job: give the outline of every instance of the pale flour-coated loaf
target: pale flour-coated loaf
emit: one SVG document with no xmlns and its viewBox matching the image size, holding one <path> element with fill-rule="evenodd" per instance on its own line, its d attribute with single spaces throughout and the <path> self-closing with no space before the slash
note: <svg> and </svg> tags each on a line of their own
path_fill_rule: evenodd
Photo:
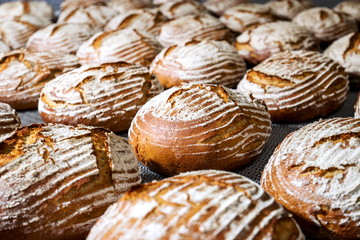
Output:
<svg viewBox="0 0 360 240">
<path fill-rule="evenodd" d="M 9 18 L 0 19 L 0 30 L 2 39 L 7 45 L 13 49 L 17 49 L 25 47 L 26 43 L 30 36 L 40 29 L 50 24 L 50 21 L 43 19 L 30 15 L 20 15 L 22 16 L 17 16 Z"/>
<path fill-rule="evenodd" d="M 96 32 L 90 25 L 86 24 L 64 23 L 56 23 L 39 30 L 30 37 L 26 44 L 26 49 L 33 51 L 44 51 L 46 52 L 51 51 L 55 52 L 59 54 L 66 53 L 70 53 L 74 54 L 84 42 L 90 38 Z"/>
<path fill-rule="evenodd" d="M 7 2 L 0 4 L 0 18 L 5 18 L 26 15 L 33 15 L 39 18 L 43 18 L 49 22 L 53 20 L 54 14 L 53 10 L 50 4 L 45 1 L 14 1 L 12 2 Z"/>
<path fill-rule="evenodd" d="M 160 35 L 158 37 L 158 41 L 165 47 L 191 40 L 225 40 L 230 41 L 231 36 L 229 31 L 224 24 L 223 24 L 216 18 L 208 14 L 203 14 L 199 15 L 189 15 L 177 18 L 164 24 L 161 29 Z"/>
<path fill-rule="evenodd" d="M 73 8 L 86 7 L 92 5 L 100 5 L 105 6 L 107 2 L 107 0 L 63 0 L 60 6 L 61 11 L 63 11 L 69 8 Z"/>
<path fill-rule="evenodd" d="M 62 22 L 81 24 L 89 24 L 93 28 L 99 31 L 102 31 L 107 22 L 118 13 L 109 7 L 101 5 L 91 5 L 89 6 L 84 6 L 73 8 L 69 8 L 61 12 L 58 19 L 58 23 L 64 23 Z"/>
<path fill-rule="evenodd" d="M 0 102 L 0 142 L 4 141 L 7 138 L 12 135 L 19 126 L 20 126 L 21 122 L 17 114 L 14 109 L 11 108 L 8 104 Z"/>
<path fill-rule="evenodd" d="M 174 175 L 182 172 L 205 169 L 234 170 L 252 161 L 261 151 L 270 134 L 271 127 L 270 116 L 264 105 L 249 96 L 222 86 L 201 84 L 196 85 L 184 84 L 178 87 L 172 87 L 150 100 L 138 111 L 131 124 L 129 131 L 129 141 L 137 158 L 148 167 L 156 172 L 166 175 Z"/>
<path fill-rule="evenodd" d="M 115 203 L 125 191 L 141 182 L 140 173 L 136 160 L 127 142 L 122 138 L 107 130 L 82 126 L 76 127 L 60 125 L 48 125 L 34 124 L 17 130 L 16 134 L 4 141 L 0 145 L 0 235 L 2 240 L 49 240 L 59 240 L 64 239 L 71 240 L 84 239 L 92 226 L 110 204 Z"/>
<path fill-rule="evenodd" d="M 272 0 L 268 2 L 265 5 L 271 8 L 273 14 L 282 19 L 292 19 L 298 14 L 303 11 L 313 7 L 314 5 L 312 1 L 310 0 Z"/>
<path fill-rule="evenodd" d="M 161 46 L 151 34 L 134 29 L 121 29 L 112 31 L 97 33 L 82 45 L 77 52 L 77 56 L 81 65 L 96 65 L 109 62 L 125 61 L 130 63 L 139 64 L 145 66 L 149 66 L 152 61 L 161 50 Z"/>
<path fill-rule="evenodd" d="M 340 240 L 360 239 L 360 161 L 360 119 L 350 118 L 332 118 L 334 119 L 323 120 L 310 124 L 287 136 L 277 148 L 266 166 L 261 179 L 262 187 L 279 203 L 292 212 L 306 235 L 319 239 Z"/>
<path fill-rule="evenodd" d="M 238 90 L 249 93 L 255 98 L 264 101 L 272 117 L 272 120 L 276 122 L 299 122 L 308 120 L 318 117 L 325 116 L 338 109 L 345 100 L 349 87 L 349 83 L 348 76 L 340 65 L 326 56 L 316 52 L 300 50 L 301 51 L 289 51 L 276 54 L 261 63 L 248 71 L 243 80 L 241 80 L 238 86 Z"/>
<path fill-rule="evenodd" d="M 123 29 L 127 28 L 136 29 L 140 31 L 145 31 L 155 36 L 159 35 L 162 24 L 166 22 L 167 18 L 157 9 L 134 9 L 122 14 L 120 14 L 110 20 L 105 27 L 105 31 L 109 31 L 119 29 Z"/>
<path fill-rule="evenodd" d="M 238 239 L 255 240 L 263 240 L 267 239 L 278 240 L 303 240 L 304 236 L 295 221 L 288 212 L 275 202 L 273 198 L 261 189 L 259 185 L 244 177 L 230 172 L 209 170 L 203 171 L 190 172 L 156 182 L 140 185 L 124 194 L 122 198 L 110 207 L 91 230 L 87 240 L 144 239 L 160 240 L 181 239 L 214 240 L 219 239 L 234 240 Z"/>
<path fill-rule="evenodd" d="M 328 8 L 322 7 L 316 7 L 304 11 L 297 15 L 292 21 L 297 24 L 306 28 L 315 35 L 315 37 L 321 41 L 330 42 L 342 37 L 352 32 L 358 32 L 357 25 L 355 19 L 351 17 L 344 13 L 338 12 Z"/>
<path fill-rule="evenodd" d="M 98 66 L 85 66 L 74 70 L 60 76 L 46 84 L 43 89 L 40 97 L 38 109 L 40 114 L 45 122 L 60 123 L 71 125 L 83 124 L 87 125 L 104 127 L 114 131 L 123 131 L 128 129 L 132 120 L 139 108 L 151 98 L 162 91 L 162 87 L 159 82 L 150 75 L 146 67 L 121 62 L 104 64 Z"/>
<path fill-rule="evenodd" d="M 113 9 L 117 11 L 121 14 L 128 12 L 130 10 L 137 9 L 152 8 L 152 1 L 150 0 L 108 0 L 107 3 L 108 6 Z"/>
<path fill-rule="evenodd" d="M 247 0 L 206 0 L 204 3 L 204 5 L 208 10 L 217 15 L 220 16 L 228 9 L 237 5 L 240 4 L 250 2 Z"/>
<path fill-rule="evenodd" d="M 235 6 L 226 10 L 224 14 L 221 16 L 220 21 L 224 23 L 227 27 L 236 32 L 243 32 L 248 29 L 258 25 L 266 23 L 275 21 L 276 17 L 272 13 L 269 7 L 267 7 L 261 4 L 249 3 L 244 3 Z"/>
<path fill-rule="evenodd" d="M 246 66 L 244 61 L 237 53 L 236 49 L 227 42 L 225 41 L 206 40 L 200 41 L 193 40 L 185 43 L 174 45 L 162 50 L 162 51 L 154 60 L 150 68 L 150 72 L 155 75 L 165 88 L 169 88 L 173 86 L 177 86 L 183 83 L 205 83 L 223 85 L 227 87 L 234 88 L 244 75 L 246 71 Z"/>
<path fill-rule="evenodd" d="M 77 58 L 73 55 L 61 54 L 49 52 L 31 52 L 23 50 L 17 50 L 6 53 L 0 56 L 0 101 L 7 103 L 16 109 L 25 109 L 36 108 L 42 87 L 47 82 L 53 79 L 58 75 L 71 70 L 79 66 Z"/>
<path fill-rule="evenodd" d="M 10 47 L 0 38 L 0 54 L 10 51 Z"/>
<path fill-rule="evenodd" d="M 248 29 L 236 38 L 235 46 L 241 56 L 247 61 L 253 64 L 257 64 L 274 54 L 287 50 L 310 50 L 315 51 L 319 50 L 319 44 L 315 37 L 305 28 L 290 22 L 284 21 L 278 21 L 262 24 L 252 29 Z"/>
<path fill-rule="evenodd" d="M 200 3 L 196 1 L 192 0 L 177 0 L 175 1 L 171 1 L 160 6 L 159 8 L 160 10 L 163 14 L 165 16 L 169 19 L 174 19 L 182 16 L 189 15 L 195 15 L 203 13 L 207 13 L 207 11 L 205 7 Z"/>
<path fill-rule="evenodd" d="M 359 24 L 360 22 L 360 1 L 358 0 L 349 0 L 347 1 L 343 1 L 335 6 L 334 9 L 336 11 L 345 13 L 351 16 L 355 19 L 356 19 Z"/>
</svg>

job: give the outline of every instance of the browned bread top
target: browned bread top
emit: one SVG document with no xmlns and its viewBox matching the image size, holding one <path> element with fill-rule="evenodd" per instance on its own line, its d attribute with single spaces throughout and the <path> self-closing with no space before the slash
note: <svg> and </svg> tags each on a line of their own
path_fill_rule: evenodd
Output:
<svg viewBox="0 0 360 240">
<path fill-rule="evenodd" d="M 74 9 L 81 7 L 86 7 L 92 5 L 106 5 L 107 0 L 63 0 L 60 6 L 61 10 L 63 11 L 69 8 L 76 8 Z"/>
<path fill-rule="evenodd" d="M 115 202 L 121 194 L 131 187 L 140 183 L 140 174 L 137 163 L 126 141 L 113 133 L 100 128 L 78 127 L 59 125 L 40 125 L 36 124 L 21 128 L 11 137 L 0 144 L 0 231 L 1 239 L 24 239 L 28 240 L 49 239 L 55 240 L 66 239 L 83 239 L 97 219 L 111 203 Z"/>
<path fill-rule="evenodd" d="M 219 16 L 221 16 L 226 10 L 239 4 L 250 2 L 247 0 L 206 0 L 204 3 L 204 5 L 207 9 L 213 13 L 214 13 Z"/>
<path fill-rule="evenodd" d="M 121 14 L 128 12 L 130 10 L 136 9 L 151 8 L 152 6 L 152 1 L 150 0 L 108 0 L 107 3 L 109 7 L 117 11 Z"/>
<path fill-rule="evenodd" d="M 17 16 L 28 15 L 33 15 L 39 18 L 42 18 L 50 22 L 52 19 L 54 15 L 53 10 L 50 4 L 45 1 L 13 1 L 11 2 L 5 2 L 1 4 L 0 5 L 0 18 L 5 18 Z"/>
<path fill-rule="evenodd" d="M 38 108 L 41 115 L 46 122 L 60 123 L 74 125 L 81 124 L 104 127 L 116 131 L 128 130 L 131 121 L 140 107 L 155 95 L 161 92 L 162 88 L 159 82 L 150 75 L 147 68 L 122 62 L 116 63 L 109 63 L 98 66 L 85 66 L 74 70 L 58 77 L 54 80 L 46 84 L 42 91 Z"/>
<path fill-rule="evenodd" d="M 209 169 L 234 170 L 254 159 L 261 151 L 270 134 L 270 117 L 264 105 L 254 100 L 249 96 L 222 86 L 201 84 L 184 84 L 178 87 L 172 87 L 150 100 L 140 109 L 132 122 L 129 132 L 129 141 L 138 159 L 150 168 L 159 173 L 166 175 L 173 175 L 183 172 L 194 170 Z"/>
<path fill-rule="evenodd" d="M 304 237 L 296 223 L 289 214 L 255 183 L 248 179 L 234 173 L 212 170 L 204 171 L 190 172 L 156 182 L 141 185 L 129 191 L 116 203 L 111 206 L 92 229 L 87 239 L 92 240 L 141 239 L 165 240 L 172 239 L 196 239 L 203 240 L 222 239 L 233 240 L 237 239 L 256 240 L 264 239 L 283 240 L 303 240 Z"/>
<path fill-rule="evenodd" d="M 247 72 L 243 80 L 241 80 L 238 86 L 238 90 L 250 93 L 256 98 L 264 101 L 274 121 L 287 122 L 299 122 L 326 115 L 338 108 L 341 103 L 345 101 L 349 83 L 348 76 L 339 64 L 327 57 L 317 52 L 299 50 L 301 51 L 288 51 L 276 54 L 264 61 Z"/>
<path fill-rule="evenodd" d="M 280 18 L 285 19 L 292 19 L 298 14 L 303 11 L 313 7 L 314 5 L 311 0 L 272 0 L 268 2 L 267 1 L 266 6 L 270 7 L 274 15 L 275 15 Z"/>
<path fill-rule="evenodd" d="M 13 134 L 18 127 L 19 127 L 21 123 L 15 110 L 11 108 L 8 104 L 0 102 L 0 142 L 1 142 Z"/>
<path fill-rule="evenodd" d="M 343 1 L 336 5 L 334 8 L 335 11 L 342 12 L 347 14 L 351 16 L 357 20 L 357 22 L 360 22 L 360 1 L 358 0 L 349 0 L 347 1 Z"/>
<path fill-rule="evenodd" d="M 187 15 L 196 15 L 202 13 L 206 13 L 207 11 L 205 7 L 200 3 L 196 1 L 192 0 L 177 0 L 175 1 L 171 1 L 164 4 L 159 7 L 160 10 L 167 18 L 172 19 Z"/>
<path fill-rule="evenodd" d="M 299 220 L 299 224 L 303 226 L 304 231 L 320 239 L 360 239 L 360 160 L 360 119 L 348 118 L 333 118 L 335 119 L 323 120 L 310 124 L 289 135 L 285 139 L 277 148 L 266 166 L 261 180 L 263 188 L 274 197 L 277 202 L 281 204 L 296 216 Z"/>
</svg>

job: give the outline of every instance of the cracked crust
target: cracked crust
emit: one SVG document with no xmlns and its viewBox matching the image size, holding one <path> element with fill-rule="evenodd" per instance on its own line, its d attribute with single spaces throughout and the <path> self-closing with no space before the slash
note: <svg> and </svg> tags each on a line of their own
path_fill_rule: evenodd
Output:
<svg viewBox="0 0 360 240">
<path fill-rule="evenodd" d="M 261 180 L 262 187 L 279 203 L 293 213 L 306 234 L 317 239 L 360 239 L 360 208 L 359 204 L 360 194 L 360 166 L 359 162 L 360 152 L 360 120 L 353 118 L 333 118 L 335 119 L 323 120 L 310 124 L 287 136 L 284 140 L 276 149 L 265 168 Z"/>
<path fill-rule="evenodd" d="M 11 108 L 8 104 L 0 102 L 0 142 L 1 142 L 13 134 L 16 129 L 21 125 L 21 122 L 17 114 L 14 109 Z"/>
<path fill-rule="evenodd" d="M 303 11 L 311 8 L 315 6 L 311 0 L 272 0 L 264 4 L 271 9 L 274 15 L 281 19 L 285 19 L 289 20 L 293 19 L 296 15 Z"/>
<path fill-rule="evenodd" d="M 0 231 L 2 239 L 7 240 L 16 238 L 20 240 L 51 239 L 81 239 L 85 237 L 93 224 L 109 205 L 116 201 L 121 194 L 132 186 L 139 184 L 141 180 L 137 162 L 125 140 L 104 129 L 85 127 L 72 127 L 61 125 L 52 125 L 34 124 L 18 129 L 12 137 L 0 143 L 0 218 L 1 222 Z"/>
</svg>

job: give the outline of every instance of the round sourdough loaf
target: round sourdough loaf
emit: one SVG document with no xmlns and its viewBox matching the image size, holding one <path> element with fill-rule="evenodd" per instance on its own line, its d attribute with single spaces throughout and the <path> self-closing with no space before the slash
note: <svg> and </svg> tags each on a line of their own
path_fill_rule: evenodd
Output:
<svg viewBox="0 0 360 240">
<path fill-rule="evenodd" d="M 60 123 L 71 125 L 83 124 L 87 125 L 104 127 L 114 131 L 122 131 L 128 129 L 132 120 L 139 108 L 151 98 L 162 91 L 162 87 L 159 82 L 150 75 L 147 68 L 122 62 L 116 63 L 109 63 L 98 66 L 85 66 L 74 70 L 60 76 L 46 84 L 43 89 L 40 97 L 38 110 L 45 122 Z"/>
<path fill-rule="evenodd" d="M 164 24 L 161 28 L 160 34 L 158 37 L 158 41 L 165 47 L 175 44 L 193 40 L 204 40 L 208 39 L 217 40 L 224 40 L 231 41 L 231 35 L 229 29 L 216 18 L 208 14 L 202 14 L 200 15 L 189 15 L 177 18 Z"/>
<path fill-rule="evenodd" d="M 200 14 L 205 13 L 207 12 L 206 8 L 200 3 L 196 1 L 192 0 L 177 0 L 175 1 L 171 1 L 164 4 L 159 7 L 160 11 L 169 19 L 174 19 L 182 16 L 189 15 L 196 15 Z"/>
<path fill-rule="evenodd" d="M 50 4 L 45 1 L 13 1 L 11 2 L 7 2 L 0 4 L 0 18 L 5 18 L 26 15 L 31 15 L 35 16 L 39 18 L 42 18 L 49 22 L 51 22 L 54 16 L 54 13 L 52 8 Z"/>
<path fill-rule="evenodd" d="M 350 118 L 335 118 L 312 123 L 289 135 L 285 139 L 276 149 L 265 168 L 261 179 L 262 187 L 279 203 L 292 212 L 306 235 L 321 239 L 341 240 L 350 239 L 360 239 L 360 123 L 360 119 Z"/>
<path fill-rule="evenodd" d="M 293 22 L 308 29 L 309 31 L 313 33 L 318 40 L 326 42 L 331 42 L 352 32 L 358 32 L 357 25 L 355 19 L 351 17 L 344 13 L 338 12 L 328 8 L 322 7 L 316 7 L 304 11 L 297 15 L 293 20 Z"/>
<path fill-rule="evenodd" d="M 241 239 L 251 240 L 260 239 L 285 240 L 304 240 L 303 234 L 291 215 L 278 204 L 265 192 L 261 189 L 259 185 L 244 177 L 230 172 L 207 170 L 187 173 L 160 181 L 140 185 L 125 193 L 120 200 L 109 208 L 92 229 L 87 240 L 142 239 L 162 240 L 175 239 L 195 239 L 199 240 L 222 239 L 230 240 Z"/>
<path fill-rule="evenodd" d="M 235 6 L 226 10 L 224 14 L 222 15 L 220 19 L 227 27 L 236 32 L 243 32 L 248 29 L 258 25 L 266 23 L 275 21 L 276 17 L 272 13 L 269 7 L 267 7 L 261 4 L 249 3 L 244 3 Z"/>
<path fill-rule="evenodd" d="M 101 32 L 96 34 L 83 44 L 78 50 L 77 55 L 79 62 L 83 65 L 96 65 L 109 62 L 116 62 L 121 61 L 148 66 L 150 65 L 152 61 L 161 50 L 161 46 L 152 35 L 146 32 L 135 30 L 137 29 L 121 29 L 107 32 Z"/>
<path fill-rule="evenodd" d="M 240 4 L 250 2 L 247 0 L 206 0 L 204 3 L 204 5 L 208 10 L 217 15 L 220 16 L 228 9 L 235 6 Z"/>
<path fill-rule="evenodd" d="M 55 78 L 56 76 L 73 69 L 79 66 L 77 58 L 74 55 L 60 54 L 53 52 L 31 52 L 23 50 L 16 50 L 7 53 L 0 56 L 0 101 L 8 103 L 15 109 L 25 109 L 36 108 L 42 87 L 47 82 Z"/>
<path fill-rule="evenodd" d="M 292 19 L 298 14 L 303 11 L 313 7 L 314 6 L 311 0 L 272 0 L 268 2 L 267 1 L 266 6 L 270 7 L 273 13 L 273 14 L 282 19 Z"/>
<path fill-rule="evenodd" d="M 257 64 L 276 53 L 288 50 L 319 50 L 319 45 L 315 37 L 305 28 L 290 22 L 284 21 L 278 21 L 276 22 L 266 23 L 258 26 L 252 29 L 247 30 L 236 38 L 235 47 L 238 51 L 239 55 L 252 64 Z"/>
<path fill-rule="evenodd" d="M 73 8 L 86 7 L 92 5 L 101 5 L 105 6 L 108 0 L 63 0 L 60 6 L 61 10 L 62 11 L 63 11 L 69 8 Z"/>
<path fill-rule="evenodd" d="M 248 71 L 244 78 L 240 82 L 238 86 L 238 90 L 249 93 L 255 98 L 262 100 L 266 105 L 273 121 L 278 122 L 299 122 L 309 120 L 318 117 L 325 116 L 338 109 L 345 100 L 349 87 L 349 83 L 348 76 L 339 64 L 327 57 L 317 52 L 307 51 L 299 50 L 301 51 L 288 51 L 276 54 L 261 63 Z"/>
<path fill-rule="evenodd" d="M 254 159 L 261 151 L 270 134 L 271 126 L 270 117 L 264 105 L 254 100 L 249 96 L 222 86 L 201 84 L 195 85 L 185 84 L 179 87 L 172 87 L 147 102 L 138 112 L 132 122 L 129 132 L 129 141 L 137 158 L 148 167 L 156 172 L 166 175 L 174 175 L 182 172 L 205 169 L 234 170 Z"/>
<path fill-rule="evenodd" d="M 0 142 L 4 141 L 7 138 L 12 135 L 15 131 L 20 125 L 21 123 L 19 118 L 14 109 L 11 108 L 8 104 L 0 102 Z"/>
<path fill-rule="evenodd" d="M 244 61 L 238 54 L 235 48 L 225 41 L 206 40 L 200 41 L 193 40 L 185 43 L 174 45 L 162 50 L 162 51 L 154 60 L 150 68 L 150 72 L 155 75 L 165 88 L 169 88 L 173 86 L 177 86 L 183 83 L 205 83 L 223 85 L 231 88 L 235 88 L 237 84 L 244 75 L 246 71 L 246 66 Z"/>
<path fill-rule="evenodd" d="M 136 29 L 142 32 L 143 31 L 147 32 L 155 36 L 159 35 L 162 24 L 166 22 L 167 18 L 157 9 L 134 9 L 136 10 L 131 10 L 123 14 L 120 14 L 110 20 L 105 27 L 105 31 L 110 31 L 119 29 L 123 29 L 127 28 Z"/>
<path fill-rule="evenodd" d="M 58 23 L 56 24 L 52 24 L 44 28 L 39 30 L 30 37 L 26 44 L 26 49 L 33 51 L 39 51 L 47 52 L 51 51 L 62 54 L 65 53 L 71 53 L 75 54 L 82 44 L 92 36 L 96 31 L 89 25 L 85 24 L 63 23 Z"/>
<path fill-rule="evenodd" d="M 64 239 L 69 240 L 84 239 L 88 232 L 99 216 L 101 216 L 108 206 L 116 201 L 122 193 L 141 182 L 139 169 L 130 147 L 124 139 L 106 130 L 99 128 L 91 128 L 82 126 L 76 127 L 60 125 L 42 125 L 34 124 L 17 130 L 16 134 L 4 141 L 0 145 L 0 235 L 2 240 L 60 240 Z"/>
<path fill-rule="evenodd" d="M 343 1 L 338 4 L 334 7 L 334 10 L 340 12 L 347 14 L 351 16 L 360 24 L 360 1 L 358 0 L 349 0 L 347 1 Z"/>
<path fill-rule="evenodd" d="M 110 8 L 114 9 L 120 13 L 121 14 L 123 14 L 129 11 L 130 10 L 137 9 L 152 8 L 152 1 L 150 0 L 108 0 L 107 3 L 107 4 Z"/>
</svg>

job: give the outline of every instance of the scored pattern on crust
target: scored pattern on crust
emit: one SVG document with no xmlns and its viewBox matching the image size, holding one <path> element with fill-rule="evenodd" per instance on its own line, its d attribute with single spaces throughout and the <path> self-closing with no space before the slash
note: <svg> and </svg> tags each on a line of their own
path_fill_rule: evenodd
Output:
<svg viewBox="0 0 360 240">
<path fill-rule="evenodd" d="M 270 7 L 274 15 L 275 15 L 280 18 L 291 19 L 292 19 L 298 14 L 303 11 L 313 7 L 315 5 L 309 0 L 272 0 L 264 4 L 269 7 Z"/>
<path fill-rule="evenodd" d="M 193 0 L 178 0 L 176 1 L 171 1 L 164 4 L 159 7 L 160 10 L 167 18 L 172 19 L 187 15 L 195 15 L 207 12 L 206 8 L 200 3 Z"/>
<path fill-rule="evenodd" d="M 307 115 L 297 116 L 296 113 L 305 110 L 310 110 L 311 117 L 322 116 L 330 112 L 321 109 L 328 108 L 332 109 L 345 101 L 348 88 L 348 77 L 344 70 L 339 64 L 320 53 L 300 50 L 300 51 L 285 52 L 274 55 L 248 71 L 243 80 L 241 80 L 238 86 L 238 90 L 250 93 L 256 98 L 264 101 L 273 118 L 277 121 L 282 121 L 282 118 L 287 116 L 289 121 L 302 120 Z"/>
<path fill-rule="evenodd" d="M 92 5 L 106 5 L 107 1 L 108 0 L 63 0 L 61 3 L 60 7 L 62 11 L 63 11 L 69 8 L 73 8 L 86 7 Z"/>
<path fill-rule="evenodd" d="M 160 29 L 163 23 L 165 23 L 166 19 L 159 10 L 155 9 L 134 9 L 136 10 L 131 10 L 123 14 L 118 15 L 110 20 L 105 27 L 105 31 L 109 31 L 118 29 L 122 29 L 129 28 L 136 29 L 140 31 L 145 31 L 151 34 L 156 36 L 160 33 Z"/>
<path fill-rule="evenodd" d="M 54 78 L 58 75 L 75 68 L 79 66 L 77 58 L 75 56 L 71 55 L 58 54 L 49 52 L 31 52 L 16 50 L 3 55 L 0 59 L 0 101 L 10 104 L 13 108 L 20 109 L 24 109 L 36 107 L 41 90 L 44 84 Z"/>
<path fill-rule="evenodd" d="M 331 41 L 335 40 L 352 32 L 357 32 L 357 25 L 355 19 L 343 13 L 337 12 L 331 9 L 323 7 L 317 7 L 302 12 L 296 16 L 292 21 L 297 24 L 306 28 L 315 35 L 315 37 L 322 41 Z"/>
<path fill-rule="evenodd" d="M 204 6 L 210 11 L 220 16 L 228 9 L 237 5 L 240 4 L 250 2 L 247 0 L 207 0 L 204 2 Z"/>
<path fill-rule="evenodd" d="M 54 15 L 53 10 L 50 4 L 45 1 L 15 1 L 11 2 L 7 2 L 0 4 L 0 18 L 5 18 L 26 15 L 31 15 L 35 16 L 39 18 L 42 18 L 49 22 L 51 21 Z"/>
<path fill-rule="evenodd" d="M 319 46 L 315 37 L 306 29 L 293 23 L 284 21 L 279 21 L 277 22 L 266 23 L 252 29 L 247 30 L 237 37 L 235 45 L 236 48 L 241 57 L 254 64 L 257 64 L 274 54 L 280 52 L 287 50 L 318 50 Z"/>
<path fill-rule="evenodd" d="M 141 32 L 135 29 L 121 29 L 108 32 L 101 32 L 96 34 L 83 44 L 79 49 L 77 54 L 79 61 L 82 65 L 90 64 L 94 64 L 96 65 L 109 62 L 125 61 L 126 62 L 148 66 L 150 65 L 152 61 L 161 50 L 161 45 L 155 40 L 153 36 L 145 32 Z"/>
<path fill-rule="evenodd" d="M 343 1 L 335 6 L 334 9 L 336 11 L 345 13 L 351 16 L 357 20 L 359 23 L 360 21 L 360 1 L 356 0 L 351 0 L 347 1 Z"/>
<path fill-rule="evenodd" d="M 270 133 L 270 117 L 264 105 L 252 100 L 249 96 L 221 86 L 213 85 L 196 85 L 184 84 L 179 87 L 173 87 L 153 98 L 140 109 L 132 122 L 129 132 L 129 140 L 138 159 L 150 168 L 167 175 L 172 175 L 186 171 L 204 169 L 235 169 L 249 162 L 260 152 Z"/>
<path fill-rule="evenodd" d="M 56 23 L 48 26 L 38 31 L 31 36 L 26 44 L 26 48 L 31 51 L 53 51 L 59 53 L 75 53 L 82 44 L 87 40 L 96 32 L 93 28 L 86 24 L 62 23 Z"/>
<path fill-rule="evenodd" d="M 85 237 L 91 227 L 108 206 L 118 200 L 120 195 L 131 187 L 140 183 L 140 173 L 135 159 L 128 144 L 125 140 L 106 130 L 86 127 L 73 127 L 61 125 L 31 125 L 20 129 L 9 139 L 1 143 L 0 158 L 0 234 L 6 239 L 7 234 L 27 235 L 33 239 L 81 239 Z"/>
<path fill-rule="evenodd" d="M 151 77 L 146 67 L 143 67 L 120 62 L 106 64 L 96 67 L 82 67 L 60 76 L 54 80 L 46 84 L 42 92 L 38 108 L 40 114 L 46 122 L 63 123 L 74 125 L 82 123 L 82 124 L 105 127 L 115 131 L 127 130 L 132 119 L 138 110 L 148 99 L 161 92 L 160 83 Z"/>
<path fill-rule="evenodd" d="M 288 213 L 254 182 L 237 174 L 226 172 L 210 170 L 203 171 L 191 172 L 160 181 L 142 185 L 135 189 L 128 192 L 116 203 L 112 205 L 100 219 L 91 231 L 88 237 L 89 240 L 116 239 L 137 239 L 141 238 L 152 239 L 225 239 L 229 240 L 236 239 L 289 239 L 279 237 L 283 234 L 274 229 L 286 226 L 293 240 L 305 239 L 298 226 Z"/>
<path fill-rule="evenodd" d="M 208 39 L 217 40 L 228 40 L 229 36 L 229 30 L 217 19 L 207 14 L 197 15 L 198 16 L 191 15 L 180 17 L 164 24 L 161 29 L 158 39 L 161 44 L 166 47 L 175 44 L 187 41 L 194 40 L 204 40 Z"/>
<path fill-rule="evenodd" d="M 126 13 L 130 10 L 136 9 L 151 8 L 152 8 L 152 1 L 150 0 L 108 0 L 107 3 L 107 5 L 111 8 L 116 10 L 117 11 L 121 14 Z"/>
<path fill-rule="evenodd" d="M 172 46 L 162 50 L 162 51 L 154 60 L 149 71 L 155 74 L 161 83 L 167 88 L 178 85 L 183 82 L 188 83 L 209 83 L 227 86 L 228 87 L 235 87 L 244 75 L 246 71 L 246 64 L 238 54 L 235 48 L 225 41 L 204 40 L 202 41 L 192 41 Z"/>
<path fill-rule="evenodd" d="M 360 237 L 360 207 L 359 203 L 360 193 L 360 120 L 352 118 L 333 118 L 335 119 L 323 120 L 310 124 L 287 136 L 275 151 L 265 168 L 261 182 L 265 190 L 275 197 L 276 201 L 283 205 L 301 219 L 310 222 L 328 230 L 328 236 L 332 236 L 331 239 L 356 239 Z M 321 239 L 327 239 L 323 235 Z"/>
<path fill-rule="evenodd" d="M 21 122 L 14 109 L 11 108 L 8 104 L 0 102 L 0 142 L 1 142 L 13 134 L 16 129 L 20 126 Z"/>
</svg>

